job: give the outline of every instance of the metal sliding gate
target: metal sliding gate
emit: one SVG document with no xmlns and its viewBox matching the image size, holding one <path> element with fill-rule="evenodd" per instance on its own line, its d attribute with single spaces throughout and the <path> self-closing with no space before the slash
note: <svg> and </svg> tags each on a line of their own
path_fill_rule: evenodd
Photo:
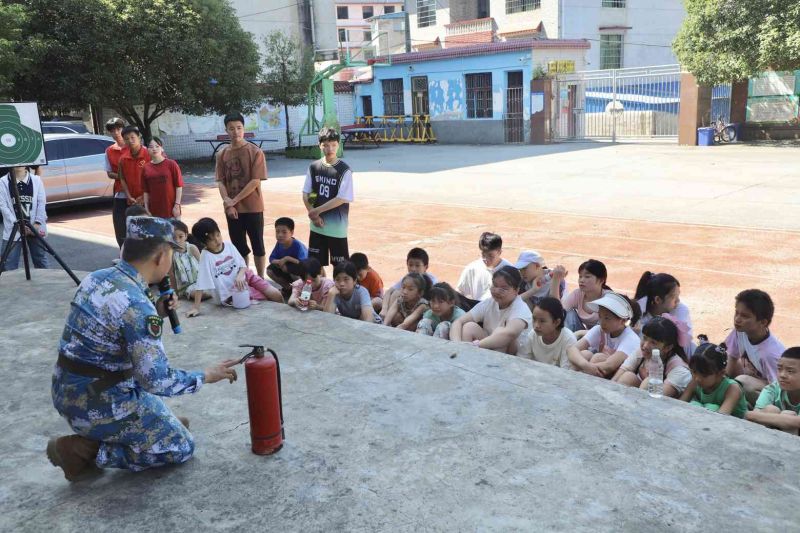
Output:
<svg viewBox="0 0 800 533">
<path fill-rule="evenodd" d="M 525 139 L 523 107 L 523 87 L 511 87 L 506 90 L 506 112 L 503 113 L 504 131 L 504 139 L 505 143 L 523 143 Z"/>
<path fill-rule="evenodd" d="M 652 139 L 677 137 L 680 100 L 680 69 L 677 64 L 653 67 L 589 71 L 557 75 L 553 82 L 554 101 L 552 123 L 553 139 L 560 140 L 607 139 Z"/>
</svg>

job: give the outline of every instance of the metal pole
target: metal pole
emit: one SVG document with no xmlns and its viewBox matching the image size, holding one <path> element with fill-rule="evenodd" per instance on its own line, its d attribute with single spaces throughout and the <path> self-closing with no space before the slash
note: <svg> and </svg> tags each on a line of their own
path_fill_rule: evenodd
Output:
<svg viewBox="0 0 800 533">
<path fill-rule="evenodd" d="M 612 103 L 611 107 L 612 113 L 612 142 L 616 142 L 616 133 L 617 111 L 616 102 L 617 104 L 617 70 L 613 68 L 612 73 Z"/>
</svg>

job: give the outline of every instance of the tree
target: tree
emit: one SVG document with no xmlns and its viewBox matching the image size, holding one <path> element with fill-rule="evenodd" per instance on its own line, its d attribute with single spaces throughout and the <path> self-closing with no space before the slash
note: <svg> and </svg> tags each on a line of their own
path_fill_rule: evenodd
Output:
<svg viewBox="0 0 800 533">
<path fill-rule="evenodd" d="M 259 101 L 257 82 L 259 70 L 258 50 L 250 34 L 242 31 L 233 9 L 226 0 L 151 0 L 147 2 L 114 2 L 110 0 L 27 0 L 30 11 L 38 15 L 30 19 L 25 32 L 33 38 L 19 46 L 33 57 L 34 66 L 15 78 L 15 93 L 18 98 L 36 100 L 51 109 L 81 108 L 91 104 L 106 105 L 140 128 L 147 140 L 151 137 L 151 123 L 168 110 L 192 114 L 225 113 L 233 109 L 251 112 Z"/>
<path fill-rule="evenodd" d="M 22 37 L 22 30 L 27 19 L 27 12 L 22 5 L 10 5 L 0 4 L 0 99 L 11 94 L 13 76 L 25 67 L 25 62 L 22 57 L 17 54 L 16 45 Z"/>
<path fill-rule="evenodd" d="M 708 85 L 745 79 L 768 70 L 792 70 L 800 68 L 800 2 L 794 0 L 685 0 L 687 16 L 673 44 L 673 48 L 681 64 L 696 76 L 700 83 Z"/>
<path fill-rule="evenodd" d="M 307 102 L 307 93 L 314 74 L 313 50 L 303 45 L 298 41 L 289 37 L 281 31 L 273 31 L 264 40 L 266 52 L 263 64 L 264 72 L 262 79 L 264 94 L 271 105 L 283 105 L 286 127 L 286 139 L 287 147 L 292 147 L 292 141 L 289 124 L 288 107 L 301 105 Z"/>
</svg>

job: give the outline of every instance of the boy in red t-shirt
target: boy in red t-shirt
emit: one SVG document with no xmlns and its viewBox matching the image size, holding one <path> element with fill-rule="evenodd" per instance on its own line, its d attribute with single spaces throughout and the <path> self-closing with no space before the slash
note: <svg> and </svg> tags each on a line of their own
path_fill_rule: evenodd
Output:
<svg viewBox="0 0 800 533">
<path fill-rule="evenodd" d="M 126 236 L 126 228 L 125 211 L 128 206 L 119 178 L 118 173 L 119 161 L 123 155 L 129 154 L 129 149 L 122 137 L 121 133 L 125 125 L 123 120 L 115 116 L 107 122 L 105 126 L 108 133 L 116 142 L 109 146 L 106 150 L 105 170 L 109 179 L 114 180 L 113 193 L 114 191 L 112 218 L 116 239 L 120 248 Z"/>
<path fill-rule="evenodd" d="M 142 182 L 142 176 L 144 167 L 150 160 L 150 156 L 147 150 L 142 146 L 141 139 L 141 133 L 137 127 L 129 125 L 122 130 L 122 136 L 129 149 L 129 153 L 123 155 L 120 159 L 118 167 L 118 173 L 122 189 L 126 196 L 128 205 L 144 205 Z"/>
<path fill-rule="evenodd" d="M 176 161 L 164 158 L 163 142 L 160 138 L 154 136 L 146 148 L 152 160 L 144 165 L 142 180 L 144 195 L 144 207 L 154 216 L 164 218 L 173 218 L 180 219 L 183 182 L 180 168 Z"/>
<path fill-rule="evenodd" d="M 384 292 L 382 279 L 375 270 L 370 267 L 367 256 L 362 253 L 353 253 L 350 257 L 350 261 L 353 262 L 357 269 L 358 283 L 362 286 L 367 289 L 370 294 L 373 307 L 377 313 L 382 310 Z"/>
</svg>

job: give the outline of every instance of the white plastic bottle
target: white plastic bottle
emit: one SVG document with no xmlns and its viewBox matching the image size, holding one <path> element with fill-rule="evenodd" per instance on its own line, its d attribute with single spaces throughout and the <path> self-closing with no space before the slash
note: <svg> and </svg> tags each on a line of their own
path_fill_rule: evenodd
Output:
<svg viewBox="0 0 800 533">
<path fill-rule="evenodd" d="M 312 292 L 312 280 L 307 278 L 301 292 L 298 303 L 298 309 L 301 311 L 308 311 L 308 304 L 310 300 Z"/>
<path fill-rule="evenodd" d="M 658 398 L 663 397 L 663 375 L 664 369 L 659 349 L 653 349 L 652 352 L 651 358 L 648 364 L 648 372 L 649 378 L 648 391 L 651 397 Z"/>
</svg>

